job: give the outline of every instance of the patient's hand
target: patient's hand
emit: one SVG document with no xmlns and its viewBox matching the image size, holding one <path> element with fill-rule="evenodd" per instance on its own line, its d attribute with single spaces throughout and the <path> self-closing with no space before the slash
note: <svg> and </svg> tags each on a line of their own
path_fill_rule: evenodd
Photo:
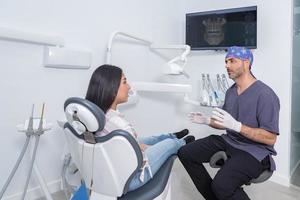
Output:
<svg viewBox="0 0 300 200">
<path fill-rule="evenodd" d="M 141 151 L 143 151 L 144 152 L 149 146 L 145 144 L 141 143 L 139 144 Z"/>
</svg>

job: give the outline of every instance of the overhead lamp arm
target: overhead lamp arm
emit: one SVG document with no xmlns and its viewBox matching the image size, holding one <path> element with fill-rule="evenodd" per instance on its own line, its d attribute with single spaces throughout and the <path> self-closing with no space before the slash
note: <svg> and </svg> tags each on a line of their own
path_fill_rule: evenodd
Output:
<svg viewBox="0 0 300 200">
<path fill-rule="evenodd" d="M 116 37 L 118 36 L 122 36 L 133 39 L 139 41 L 143 44 L 147 45 L 151 49 L 169 49 L 184 50 L 184 51 L 181 55 L 176 57 L 170 61 L 168 62 L 175 62 L 179 60 L 181 61 L 185 64 L 187 60 L 187 56 L 190 52 L 190 48 L 191 49 L 189 45 L 161 45 L 155 44 L 151 41 L 150 40 L 141 38 L 131 34 L 126 33 L 119 31 L 114 31 L 111 35 L 108 43 L 107 52 L 106 64 L 111 64 L 112 48 L 113 43 Z"/>
<path fill-rule="evenodd" d="M 114 31 L 111 35 L 108 43 L 107 54 L 106 62 L 107 64 L 111 64 L 111 57 L 112 47 L 114 40 L 118 35 L 127 37 L 141 42 L 148 46 L 150 46 L 152 43 L 153 42 L 130 34 L 129 34 L 119 31 Z"/>
<path fill-rule="evenodd" d="M 150 47 L 152 49 L 174 49 L 183 50 L 185 51 L 181 54 L 180 59 L 180 60 L 185 61 L 187 59 L 187 55 L 189 54 L 191 49 L 189 45 L 163 45 L 151 44 Z"/>
<path fill-rule="evenodd" d="M 119 31 L 114 31 L 111 35 L 108 42 L 106 62 L 108 64 L 112 64 L 112 47 L 116 37 L 121 36 L 129 38 L 138 41 L 147 46 L 151 49 L 166 49 L 183 50 L 182 54 L 170 60 L 167 64 L 167 69 L 168 67 L 167 74 L 183 74 L 188 76 L 183 69 L 186 64 L 187 60 L 187 56 L 190 52 L 191 49 L 189 45 L 162 45 L 154 44 L 151 40 L 141 38 L 131 34 L 126 33 Z M 190 85 L 178 84 L 159 83 L 153 82 L 134 82 L 131 89 L 130 100 L 133 104 L 137 103 L 139 95 L 138 96 L 137 91 L 161 92 L 184 93 L 184 101 L 188 103 L 196 105 L 200 105 L 200 103 L 196 101 L 191 100 L 190 96 L 192 89 Z M 181 66 L 175 62 L 180 62 L 184 64 Z"/>
</svg>

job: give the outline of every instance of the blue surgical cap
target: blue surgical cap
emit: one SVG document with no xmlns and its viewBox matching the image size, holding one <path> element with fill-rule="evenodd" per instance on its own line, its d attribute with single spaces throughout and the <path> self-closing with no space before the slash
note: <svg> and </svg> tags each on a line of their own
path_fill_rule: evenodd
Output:
<svg viewBox="0 0 300 200">
<path fill-rule="evenodd" d="M 249 60 L 250 64 L 250 68 L 251 68 L 253 61 L 253 56 L 252 52 L 248 49 L 244 47 L 234 46 L 227 48 L 227 53 L 225 59 L 230 58 L 235 58 L 243 60 Z"/>
</svg>

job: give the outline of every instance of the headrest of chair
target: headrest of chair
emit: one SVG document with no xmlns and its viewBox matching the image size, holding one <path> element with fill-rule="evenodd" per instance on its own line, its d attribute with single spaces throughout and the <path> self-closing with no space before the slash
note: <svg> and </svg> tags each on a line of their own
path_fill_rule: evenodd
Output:
<svg viewBox="0 0 300 200">
<path fill-rule="evenodd" d="M 68 99 L 67 99 L 64 104 L 64 109 L 67 120 L 70 125 L 76 130 L 78 134 L 81 134 L 87 131 L 90 132 L 94 133 L 95 132 L 102 131 L 105 125 L 105 115 L 101 109 L 98 106 L 91 102 L 85 99 L 76 97 L 72 97 Z"/>
</svg>

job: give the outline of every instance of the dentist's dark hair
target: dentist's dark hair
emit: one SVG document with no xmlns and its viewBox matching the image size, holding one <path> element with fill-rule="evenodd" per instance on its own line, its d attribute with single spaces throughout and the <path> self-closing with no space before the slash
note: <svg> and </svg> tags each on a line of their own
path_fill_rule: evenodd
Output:
<svg viewBox="0 0 300 200">
<path fill-rule="evenodd" d="M 94 103 L 101 108 L 104 113 L 106 113 L 111 106 L 115 99 L 117 95 L 121 80 L 122 74 L 122 69 L 116 66 L 106 64 L 98 67 L 93 73 L 90 80 L 86 96 L 86 99 Z"/>
</svg>

